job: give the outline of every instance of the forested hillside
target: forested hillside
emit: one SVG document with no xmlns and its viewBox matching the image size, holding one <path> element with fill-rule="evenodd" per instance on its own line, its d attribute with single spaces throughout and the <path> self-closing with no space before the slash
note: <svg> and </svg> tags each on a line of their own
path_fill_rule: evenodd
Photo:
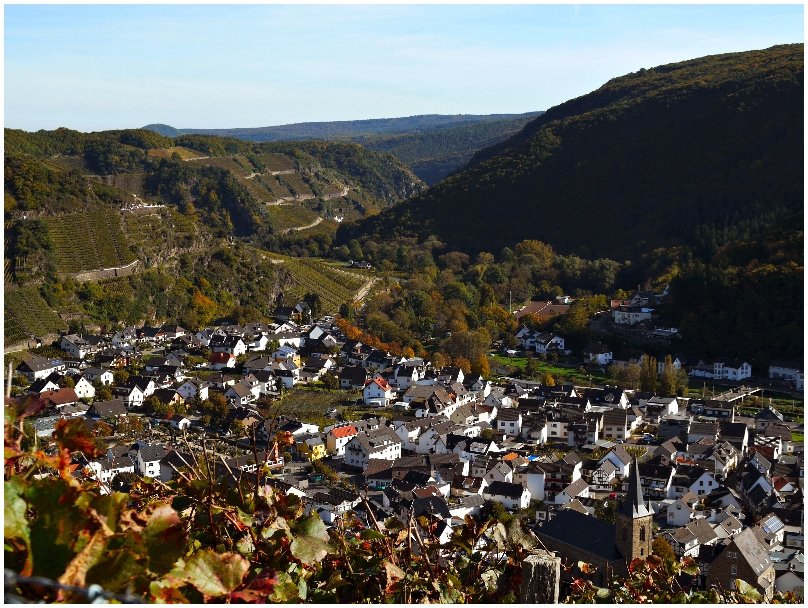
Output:
<svg viewBox="0 0 808 608">
<path fill-rule="evenodd" d="M 638 258 L 641 254 L 659 246 L 689 245 L 699 254 L 710 256 L 726 243 L 752 235 L 803 208 L 803 48 L 802 44 L 773 47 L 765 50 L 706 57 L 645 70 L 611 80 L 595 92 L 550 109 L 510 139 L 476 155 L 469 168 L 383 214 L 340 229 L 339 242 L 368 235 L 376 241 L 404 235 L 424 239 L 433 234 L 453 248 L 466 251 L 497 250 L 526 238 L 539 238 L 565 253 L 578 251 L 615 259 Z"/>
<path fill-rule="evenodd" d="M 273 127 L 234 129 L 180 129 L 160 124 L 148 125 L 144 128 L 172 137 L 178 137 L 184 134 L 207 134 L 260 142 L 311 139 L 330 141 L 353 141 L 378 152 L 391 154 L 404 163 L 427 185 L 433 185 L 451 173 L 463 167 L 478 150 L 499 142 L 518 132 L 527 122 L 542 112 L 532 112 L 518 115 L 468 115 L 446 116 L 434 115 L 403 118 L 337 122 L 303 123 Z"/>
</svg>

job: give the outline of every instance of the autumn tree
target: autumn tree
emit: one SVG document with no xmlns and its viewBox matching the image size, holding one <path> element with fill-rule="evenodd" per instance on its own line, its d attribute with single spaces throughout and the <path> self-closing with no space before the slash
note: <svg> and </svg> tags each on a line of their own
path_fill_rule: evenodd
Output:
<svg viewBox="0 0 808 608">
<path fill-rule="evenodd" d="M 556 256 L 553 247 L 538 240 L 528 239 L 517 244 L 514 251 L 517 257 L 521 257 L 525 255 L 532 255 L 536 257 L 540 265 L 546 268 L 551 265 Z"/>
<path fill-rule="evenodd" d="M 660 393 L 664 395 L 673 395 L 676 393 L 677 385 L 677 371 L 673 364 L 671 355 L 667 355 L 660 375 L 659 386 Z"/>
<path fill-rule="evenodd" d="M 641 390 L 648 392 L 655 393 L 657 389 L 657 362 L 656 358 L 646 354 L 643 359 L 640 381 Z"/>
<path fill-rule="evenodd" d="M 608 368 L 618 384 L 630 389 L 637 389 L 640 385 L 642 374 L 642 369 L 637 363 L 633 363 L 626 367 L 612 365 Z"/>
<path fill-rule="evenodd" d="M 234 419 L 230 425 L 230 431 L 234 437 L 239 438 L 243 437 L 245 433 L 245 426 L 242 420 Z"/>
<path fill-rule="evenodd" d="M 332 372 L 321 377 L 324 387 L 328 390 L 339 390 L 339 379 Z"/>
<path fill-rule="evenodd" d="M 471 372 L 475 374 L 479 374 L 484 377 L 490 376 L 490 366 L 487 358 L 484 353 L 480 353 L 471 363 Z"/>
<path fill-rule="evenodd" d="M 117 370 L 113 373 L 114 381 L 116 386 L 120 386 L 124 385 L 130 376 L 129 372 L 122 370 Z"/>
<path fill-rule="evenodd" d="M 555 382 L 554 378 L 551 373 L 548 371 L 543 374 L 541 381 L 542 383 L 543 384 L 547 386 L 555 386 Z"/>
<path fill-rule="evenodd" d="M 92 432 L 95 437 L 108 437 L 113 434 L 113 430 L 109 425 L 102 421 L 97 421 L 93 426 Z"/>
<path fill-rule="evenodd" d="M 668 559 L 676 561 L 677 558 L 671 546 L 662 536 L 658 536 L 652 543 L 652 553 L 665 560 L 669 560 Z"/>
<path fill-rule="evenodd" d="M 432 365 L 435 369 L 441 369 L 447 365 L 447 361 L 445 356 L 441 353 L 436 351 L 430 357 L 430 361 Z"/>
<path fill-rule="evenodd" d="M 453 366 L 462 370 L 465 375 L 471 373 L 471 362 L 466 358 L 461 356 L 453 359 Z"/>
<path fill-rule="evenodd" d="M 75 381 L 69 375 L 65 375 L 60 379 L 58 384 L 60 388 L 75 388 Z"/>
</svg>

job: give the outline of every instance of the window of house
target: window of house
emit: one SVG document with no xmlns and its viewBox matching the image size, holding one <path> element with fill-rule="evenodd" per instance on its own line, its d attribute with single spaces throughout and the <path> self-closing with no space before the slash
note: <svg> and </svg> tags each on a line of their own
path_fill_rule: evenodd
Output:
<svg viewBox="0 0 808 608">
<path fill-rule="evenodd" d="M 737 574 L 737 567 L 736 565 L 732 565 L 731 568 L 731 574 L 732 576 L 736 576 Z"/>
<path fill-rule="evenodd" d="M 640 530 L 640 541 L 645 541 L 645 527 L 641 527 Z"/>
</svg>

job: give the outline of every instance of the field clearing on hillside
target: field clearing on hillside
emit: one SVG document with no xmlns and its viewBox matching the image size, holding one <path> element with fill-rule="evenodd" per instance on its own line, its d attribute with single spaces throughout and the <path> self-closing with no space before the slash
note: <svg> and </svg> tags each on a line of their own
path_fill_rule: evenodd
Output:
<svg viewBox="0 0 808 608">
<path fill-rule="evenodd" d="M 121 174 L 113 176 L 113 185 L 116 187 L 136 195 L 141 199 L 148 198 L 144 188 L 146 175 L 147 174 L 143 173 L 141 174 Z"/>
<path fill-rule="evenodd" d="M 86 172 L 86 163 L 83 157 L 75 156 L 64 157 L 64 156 L 49 158 L 47 162 L 65 170 L 70 171 L 77 170 L 75 171 Z"/>
<path fill-rule="evenodd" d="M 325 415 L 329 410 L 350 405 L 360 393 L 357 391 L 352 393 L 340 392 L 329 392 L 297 388 L 291 390 L 275 402 L 270 409 L 271 415 L 278 414 L 297 418 L 304 422 L 319 425 L 321 430 L 324 426 L 333 425 L 334 421 Z"/>
<path fill-rule="evenodd" d="M 15 338 L 15 342 L 22 341 L 18 334 L 42 336 L 49 333 L 54 333 L 66 329 L 66 325 L 50 307 L 40 294 L 36 287 L 29 287 L 16 290 L 7 291 L 4 295 L 4 318 L 7 323 L 4 329 L 4 336 L 8 341 L 10 335 Z M 8 316 L 14 320 L 8 325 Z"/>
<path fill-rule="evenodd" d="M 534 359 L 539 371 L 538 380 L 542 374 L 547 372 L 551 373 L 555 379 L 566 382 L 572 382 L 576 384 L 586 386 L 590 382 L 590 377 L 593 384 L 605 384 L 615 382 L 603 374 L 585 372 L 581 372 L 579 368 L 571 368 L 563 367 L 546 362 L 542 362 L 538 358 Z M 517 368 L 522 371 L 525 367 L 528 360 L 524 357 L 508 357 L 498 354 L 489 354 L 489 363 L 493 368 L 495 364 L 500 366 Z"/>
<path fill-rule="evenodd" d="M 275 153 L 263 153 L 258 155 L 258 157 L 265 165 L 268 171 L 283 171 L 293 169 L 297 166 L 294 160 L 283 154 Z"/>
<path fill-rule="evenodd" d="M 199 158 L 199 157 L 207 155 L 205 153 L 181 146 L 177 146 L 172 148 L 156 149 L 150 149 L 147 155 L 162 158 L 170 158 L 175 152 L 183 159 Z"/>
</svg>

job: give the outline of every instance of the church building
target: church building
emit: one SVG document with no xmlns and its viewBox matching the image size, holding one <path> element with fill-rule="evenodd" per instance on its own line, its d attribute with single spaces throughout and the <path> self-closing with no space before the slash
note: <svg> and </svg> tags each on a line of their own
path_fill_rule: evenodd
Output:
<svg viewBox="0 0 808 608">
<path fill-rule="evenodd" d="M 571 510 L 563 510 L 537 530 L 537 536 L 549 551 L 556 552 L 562 561 L 567 561 L 575 565 L 580 560 L 594 566 L 598 569 L 592 578 L 594 584 L 605 586 L 612 577 L 627 575 L 627 566 L 634 558 L 644 559 L 651 554 L 653 535 L 652 525 L 653 511 L 643 499 L 638 464 L 635 457 L 630 470 L 628 492 L 624 501 L 618 507 L 614 524 Z"/>
</svg>

